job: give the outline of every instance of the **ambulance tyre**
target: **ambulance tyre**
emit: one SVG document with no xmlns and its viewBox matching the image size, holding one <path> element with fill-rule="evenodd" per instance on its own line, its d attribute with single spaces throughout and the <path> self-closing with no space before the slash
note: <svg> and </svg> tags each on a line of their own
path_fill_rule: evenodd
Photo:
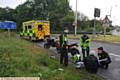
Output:
<svg viewBox="0 0 120 80">
<path fill-rule="evenodd" d="M 32 41 L 33 41 L 31 36 L 29 36 L 29 40 Z"/>
<path fill-rule="evenodd" d="M 20 37 L 23 37 L 23 35 L 20 35 Z"/>
</svg>

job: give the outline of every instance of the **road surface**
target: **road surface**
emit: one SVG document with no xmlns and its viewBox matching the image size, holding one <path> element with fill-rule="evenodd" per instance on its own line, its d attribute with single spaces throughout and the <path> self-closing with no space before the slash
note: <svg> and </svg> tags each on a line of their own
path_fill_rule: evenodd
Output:
<svg viewBox="0 0 120 80">
<path fill-rule="evenodd" d="M 111 57 L 112 61 L 112 64 L 111 62 L 110 66 L 108 70 L 100 69 L 99 70 L 98 74 L 104 77 L 105 78 L 107 79 L 105 80 L 120 80 L 120 45 L 118 44 L 103 43 L 99 42 L 93 42 L 89 45 L 91 46 L 91 50 L 93 50 L 97 49 L 97 48 L 102 46 L 103 48 L 104 46 L 104 50 L 108 52 Z M 75 42 L 79 43 L 79 41 L 77 40 L 72 40 L 69 42 Z"/>
<path fill-rule="evenodd" d="M 103 48 L 104 46 L 104 50 L 108 52 L 111 57 L 112 61 L 112 63 L 110 65 L 108 70 L 100 69 L 99 68 L 98 74 L 102 76 L 107 80 L 120 80 L 120 45 L 112 44 L 108 43 L 94 42 L 93 42 L 89 45 L 91 46 L 91 50 L 97 49 L 97 48 L 102 46 Z M 69 40 L 69 43 L 75 43 L 73 42 L 79 43 L 79 40 Z M 54 53 L 52 54 L 56 54 L 55 48 L 51 48 L 51 51 Z M 40 46 L 43 47 L 43 45 Z"/>
<path fill-rule="evenodd" d="M 106 80 L 120 80 L 120 45 L 111 44 L 107 43 L 100 43 L 96 42 L 98 43 L 95 42 L 91 43 L 95 45 L 91 45 L 94 49 L 95 46 L 100 47 L 98 46 L 103 46 L 105 49 L 105 51 L 109 52 L 109 56 L 110 55 L 112 59 L 112 64 L 111 62 L 110 66 L 108 70 L 102 70 L 104 69 L 99 70 L 99 74 L 105 77 L 106 78 L 108 79 Z"/>
</svg>

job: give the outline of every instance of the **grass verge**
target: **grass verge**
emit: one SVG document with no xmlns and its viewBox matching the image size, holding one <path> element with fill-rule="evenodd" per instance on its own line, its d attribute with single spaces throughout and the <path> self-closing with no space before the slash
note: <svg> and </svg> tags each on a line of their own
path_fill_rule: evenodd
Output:
<svg viewBox="0 0 120 80">
<path fill-rule="evenodd" d="M 6 32 L 1 32 L 0 35 L 1 39 L 0 40 L 0 76 L 3 77 L 41 77 L 42 80 L 101 80 L 103 79 L 99 76 L 94 74 L 90 74 L 88 73 L 84 70 L 76 70 L 71 64 L 69 67 L 65 68 L 63 66 L 59 65 L 59 63 L 58 59 L 52 59 L 49 57 L 50 51 L 36 46 L 36 45 L 32 43 L 21 39 L 17 37 L 16 36 L 14 33 L 11 33 L 11 36 L 9 40 L 8 36 Z M 63 71 L 58 70 L 60 67 L 64 69 Z"/>
<path fill-rule="evenodd" d="M 104 42 L 115 43 L 119 43 L 120 45 L 120 36 L 110 35 L 105 35 L 107 36 L 101 35 L 97 35 L 96 40 L 99 41 Z M 68 36 L 69 39 L 80 39 L 81 35 L 79 35 L 79 34 L 75 36 L 70 34 Z M 53 34 L 53 36 L 58 36 L 60 34 Z M 92 35 L 88 35 L 92 38 L 94 37 Z"/>
</svg>

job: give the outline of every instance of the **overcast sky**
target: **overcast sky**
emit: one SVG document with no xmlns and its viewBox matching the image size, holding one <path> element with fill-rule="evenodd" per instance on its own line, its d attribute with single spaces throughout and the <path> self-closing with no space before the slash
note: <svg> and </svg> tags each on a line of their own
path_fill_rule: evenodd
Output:
<svg viewBox="0 0 120 80">
<path fill-rule="evenodd" d="M 94 16 L 94 8 L 100 8 L 101 10 L 101 17 L 102 19 L 106 16 L 104 15 L 109 15 L 110 14 L 111 6 L 112 8 L 111 18 L 112 20 L 114 25 L 117 24 L 115 25 L 120 25 L 120 0 L 78 0 L 78 10 L 79 12 L 83 12 L 85 15 L 89 16 L 90 19 L 94 18 L 93 14 Z M 75 9 L 75 3 L 76 5 L 75 1 L 77 0 L 70 0 L 70 4 L 72 7 L 74 11 Z"/>
<path fill-rule="evenodd" d="M 78 0 L 78 11 L 83 13 L 91 19 L 95 17 L 93 17 L 94 11 L 95 6 L 96 8 L 100 8 L 101 10 L 101 18 L 103 19 L 107 13 L 108 16 L 110 14 L 110 10 L 112 6 L 112 14 L 111 18 L 113 22 L 114 25 L 120 25 L 120 0 Z M 27 0 L 0 0 L 0 7 L 4 7 L 8 6 L 12 8 L 14 8 L 18 5 L 25 2 Z M 75 10 L 75 5 L 76 1 L 75 3 L 76 0 L 70 0 L 70 5 L 71 5 L 73 10 Z"/>
</svg>

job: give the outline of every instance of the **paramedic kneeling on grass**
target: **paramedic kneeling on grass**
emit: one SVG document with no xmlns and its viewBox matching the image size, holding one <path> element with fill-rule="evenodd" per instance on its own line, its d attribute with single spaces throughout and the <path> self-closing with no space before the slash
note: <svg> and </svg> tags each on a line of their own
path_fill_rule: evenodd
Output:
<svg viewBox="0 0 120 80">
<path fill-rule="evenodd" d="M 103 47 L 99 47 L 98 50 L 98 55 L 99 61 L 98 59 L 100 66 L 101 67 L 105 69 L 108 69 L 110 62 L 111 64 L 111 59 L 107 52 L 106 53 L 103 49 Z"/>
</svg>

